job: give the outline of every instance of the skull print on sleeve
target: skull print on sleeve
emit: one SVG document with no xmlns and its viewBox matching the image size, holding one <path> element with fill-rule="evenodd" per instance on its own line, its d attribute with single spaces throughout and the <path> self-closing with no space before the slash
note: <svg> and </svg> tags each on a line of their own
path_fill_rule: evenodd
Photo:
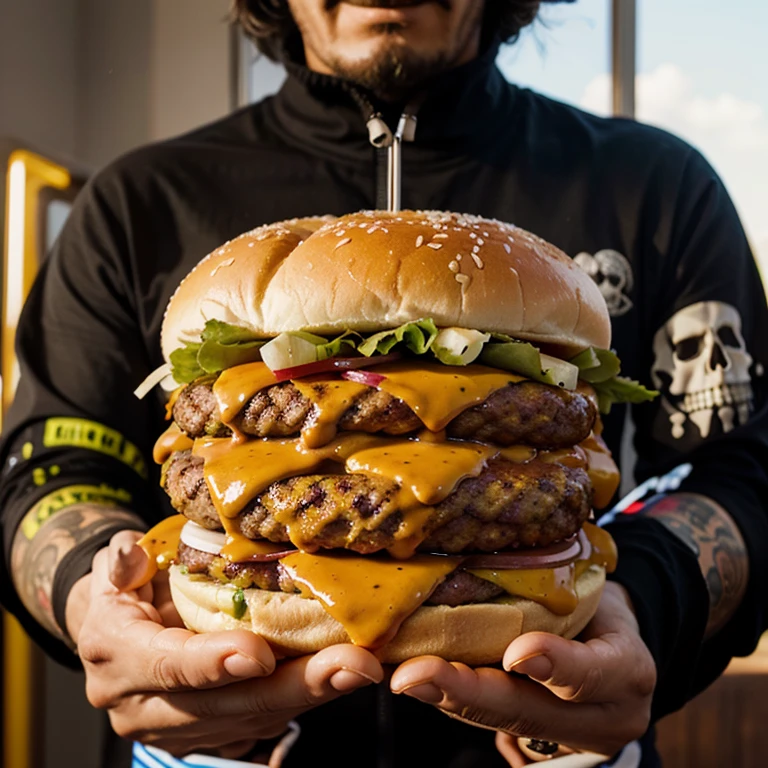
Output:
<svg viewBox="0 0 768 768">
<path fill-rule="evenodd" d="M 736 426 L 746 424 L 753 408 L 752 373 L 753 358 L 746 348 L 739 311 L 729 304 L 719 301 L 703 301 L 685 307 L 677 312 L 655 334 L 653 347 L 655 360 L 652 370 L 653 385 L 661 391 L 661 403 L 671 425 L 670 434 L 676 440 L 684 437 L 686 429 L 692 425 L 703 439 L 712 434 L 729 432 Z"/>
</svg>

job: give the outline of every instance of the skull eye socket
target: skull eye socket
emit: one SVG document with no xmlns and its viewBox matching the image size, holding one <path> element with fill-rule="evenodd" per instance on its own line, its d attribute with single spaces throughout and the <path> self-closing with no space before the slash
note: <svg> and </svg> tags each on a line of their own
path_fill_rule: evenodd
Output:
<svg viewBox="0 0 768 768">
<path fill-rule="evenodd" d="M 740 348 L 741 346 L 740 342 L 731 326 L 725 325 L 718 330 L 717 334 L 722 343 L 729 347 Z"/>
<path fill-rule="evenodd" d="M 675 345 L 675 356 L 679 359 L 684 361 L 692 359 L 700 354 L 703 336 L 692 336 L 678 341 Z"/>
</svg>

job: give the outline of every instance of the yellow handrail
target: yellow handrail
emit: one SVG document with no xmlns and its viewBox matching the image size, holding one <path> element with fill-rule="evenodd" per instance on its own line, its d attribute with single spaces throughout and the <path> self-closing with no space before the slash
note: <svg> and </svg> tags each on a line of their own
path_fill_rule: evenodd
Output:
<svg viewBox="0 0 768 768">
<path fill-rule="evenodd" d="M 0 330 L 2 387 L 0 418 L 4 416 L 12 400 L 18 379 L 18 366 L 14 351 L 14 337 L 21 309 L 37 272 L 43 248 L 40 238 L 40 192 L 47 187 L 64 190 L 70 187 L 73 179 L 67 169 L 27 150 L 14 150 L 8 158 L 3 276 L 2 326 Z M 39 697 L 42 656 L 15 619 L 6 613 L 3 618 L 3 768 L 35 768 L 40 751 L 35 749 L 42 705 Z"/>
</svg>

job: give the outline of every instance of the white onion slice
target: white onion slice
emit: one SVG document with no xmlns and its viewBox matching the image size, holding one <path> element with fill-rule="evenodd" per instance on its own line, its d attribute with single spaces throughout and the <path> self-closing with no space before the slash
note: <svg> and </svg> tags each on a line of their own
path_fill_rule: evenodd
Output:
<svg viewBox="0 0 768 768">
<path fill-rule="evenodd" d="M 149 374 L 139 386 L 135 389 L 133 394 L 139 399 L 143 399 L 154 387 L 171 374 L 172 367 L 171 363 L 166 363 Z"/>
<path fill-rule="evenodd" d="M 202 527 L 192 521 L 187 521 L 181 530 L 180 539 L 186 545 L 197 550 L 216 555 L 220 554 L 221 550 L 226 543 L 226 537 L 224 533 L 209 530 Z"/>
</svg>

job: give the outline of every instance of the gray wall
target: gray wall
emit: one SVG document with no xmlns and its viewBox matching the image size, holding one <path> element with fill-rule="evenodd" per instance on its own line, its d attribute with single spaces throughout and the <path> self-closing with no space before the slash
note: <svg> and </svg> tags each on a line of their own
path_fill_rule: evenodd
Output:
<svg viewBox="0 0 768 768">
<path fill-rule="evenodd" d="M 0 137 L 14 137 L 46 153 L 93 167 L 101 166 L 128 149 L 187 130 L 225 114 L 229 110 L 230 72 L 229 30 L 225 22 L 229 0 L 0 0 Z"/>
</svg>

